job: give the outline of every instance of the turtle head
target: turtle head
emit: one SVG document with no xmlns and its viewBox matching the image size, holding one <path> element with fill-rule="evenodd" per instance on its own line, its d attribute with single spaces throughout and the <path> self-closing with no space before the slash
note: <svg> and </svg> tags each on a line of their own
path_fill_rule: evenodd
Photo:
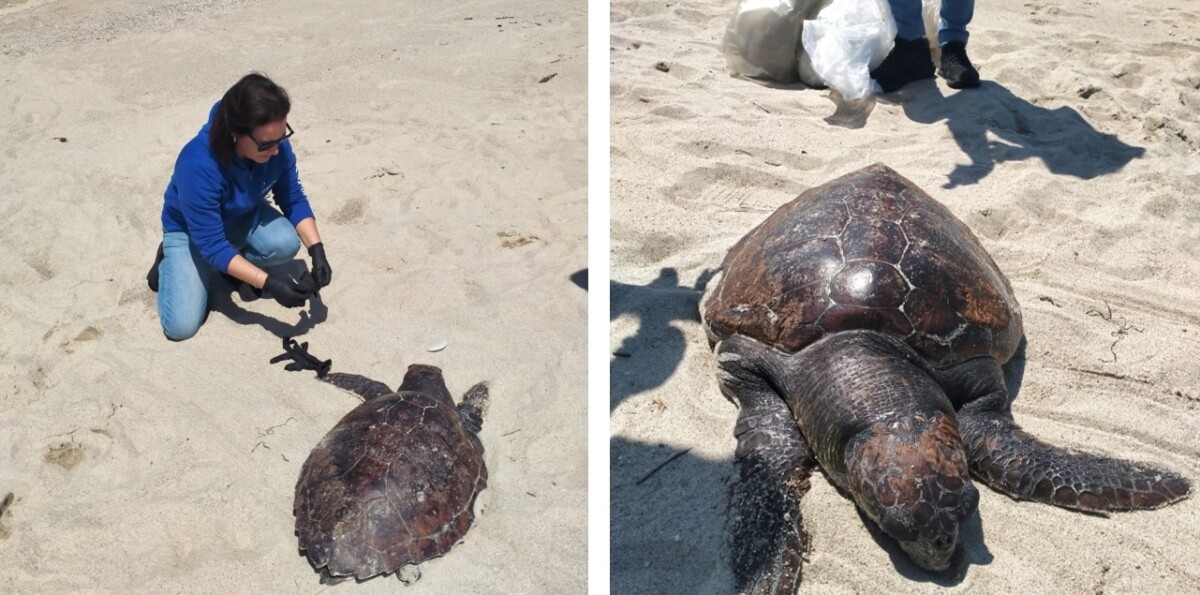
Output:
<svg viewBox="0 0 1200 595">
<path fill-rule="evenodd" d="M 943 411 L 929 415 L 918 414 L 887 422 L 876 423 L 851 440 L 846 456 L 849 487 L 861 509 L 901 546 L 913 561 L 927 570 L 940 571 L 947 569 L 957 548 L 960 525 L 977 510 L 979 494 L 970 481 L 964 446 L 953 418 Z"/>
<path fill-rule="evenodd" d="M 441 369 L 435 366 L 419 364 L 411 364 L 408 368 L 400 386 L 398 387 L 397 392 L 404 392 L 409 391 L 422 393 L 435 397 L 452 406 L 454 405 L 453 399 L 446 386 Z"/>
</svg>

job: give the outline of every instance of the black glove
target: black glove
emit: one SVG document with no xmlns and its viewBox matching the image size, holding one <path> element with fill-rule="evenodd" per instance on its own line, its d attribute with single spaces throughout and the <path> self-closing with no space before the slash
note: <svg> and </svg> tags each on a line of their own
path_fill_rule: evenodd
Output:
<svg viewBox="0 0 1200 595">
<path fill-rule="evenodd" d="M 271 364 L 287 360 L 292 360 L 284 368 L 289 371 L 312 370 L 316 371 L 319 378 L 325 378 L 331 366 L 331 360 L 321 361 L 308 352 L 308 342 L 299 343 L 293 339 L 285 337 L 283 343 L 284 353 L 269 360 Z"/>
<path fill-rule="evenodd" d="M 331 282 L 332 270 L 326 258 L 322 242 L 318 242 L 308 248 L 308 252 L 312 260 L 311 274 L 318 288 L 327 286 Z"/>
<path fill-rule="evenodd" d="M 310 294 L 288 276 L 273 275 L 268 275 L 262 287 L 280 304 L 289 308 L 302 307 Z"/>
</svg>

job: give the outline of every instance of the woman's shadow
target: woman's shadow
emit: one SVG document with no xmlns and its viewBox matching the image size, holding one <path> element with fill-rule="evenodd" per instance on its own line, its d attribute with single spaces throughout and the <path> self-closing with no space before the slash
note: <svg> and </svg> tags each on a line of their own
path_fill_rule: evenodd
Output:
<svg viewBox="0 0 1200 595">
<path fill-rule="evenodd" d="M 257 325 L 280 338 L 296 337 L 306 333 L 328 318 L 328 310 L 317 291 L 311 293 L 305 308 L 300 309 L 298 323 L 289 324 L 276 318 L 246 309 L 233 299 L 234 294 L 242 294 L 226 280 L 218 280 L 214 284 L 211 296 L 212 311 L 220 313 L 235 323 L 246 325 Z M 299 259 L 281 266 L 277 269 L 296 279 L 308 273 L 305 263 Z M 255 297 L 241 295 L 242 301 L 270 300 L 270 296 Z"/>
<path fill-rule="evenodd" d="M 1097 131 L 1074 109 L 1064 106 L 1051 109 L 1037 105 L 1017 96 L 1003 86 L 993 81 L 983 81 L 980 88 L 956 92 L 943 96 L 936 81 L 928 80 L 912 84 L 885 99 L 899 102 L 909 118 L 918 123 L 932 124 L 944 120 L 954 139 L 971 160 L 970 164 L 954 166 L 944 187 L 949 188 L 977 183 L 993 171 L 998 163 L 1039 158 L 1052 173 L 1088 180 L 1118 171 L 1133 160 L 1143 156 L 1146 149 L 1126 144 L 1113 135 Z"/>
<path fill-rule="evenodd" d="M 683 331 L 672 324 L 678 321 L 700 322 L 698 305 L 701 294 L 713 271 L 706 270 L 701 273 L 694 287 L 680 286 L 678 271 L 674 267 L 661 268 L 658 278 L 645 285 L 635 285 L 612 281 L 610 285 L 610 322 L 623 315 L 634 315 L 638 320 L 638 330 L 634 335 L 627 337 L 613 353 L 610 362 L 610 412 L 627 398 L 662 385 L 674 372 L 684 357 L 686 341 Z"/>
</svg>

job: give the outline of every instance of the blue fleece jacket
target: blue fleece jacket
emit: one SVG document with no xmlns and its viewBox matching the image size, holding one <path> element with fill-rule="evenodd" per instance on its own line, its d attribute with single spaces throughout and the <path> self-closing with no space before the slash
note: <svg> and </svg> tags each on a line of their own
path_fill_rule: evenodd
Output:
<svg viewBox="0 0 1200 595">
<path fill-rule="evenodd" d="M 230 233 L 243 234 L 257 226 L 260 205 L 270 191 L 283 214 L 294 225 L 313 214 L 298 177 L 296 158 L 288 140 L 280 144 L 278 153 L 263 164 L 255 164 L 236 156 L 228 167 L 221 166 L 210 147 L 209 133 L 219 102 L 211 108 L 208 121 L 194 138 L 184 146 L 175 163 L 173 175 L 165 193 L 161 220 L 166 232 L 185 232 L 206 262 L 216 270 L 227 272 L 229 264 L 238 251 L 231 242 Z"/>
</svg>

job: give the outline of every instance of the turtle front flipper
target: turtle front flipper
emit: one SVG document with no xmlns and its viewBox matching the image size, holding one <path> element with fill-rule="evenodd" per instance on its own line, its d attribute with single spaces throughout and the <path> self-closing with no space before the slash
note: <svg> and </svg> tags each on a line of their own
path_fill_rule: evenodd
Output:
<svg viewBox="0 0 1200 595">
<path fill-rule="evenodd" d="M 1041 442 L 1020 428 L 1013 420 L 1001 379 L 999 389 L 963 405 L 957 416 L 960 432 L 966 446 L 972 473 L 996 490 L 1018 499 L 1038 501 L 1067 508 L 1102 514 L 1117 511 L 1160 508 L 1187 498 L 1191 489 L 1188 480 L 1179 475 L 1144 464 L 1071 451 Z"/>
<path fill-rule="evenodd" d="M 739 403 L 740 411 L 736 426 L 738 478 L 730 487 L 727 520 L 727 543 L 738 594 L 792 595 L 800 584 L 803 556 L 808 547 L 808 536 L 803 527 L 799 501 L 810 488 L 809 479 L 817 463 L 806 443 L 786 402 L 773 388 L 758 350 L 741 349 L 748 341 L 739 338 L 724 341 L 717 346 L 718 374 L 723 394 Z"/>
</svg>

